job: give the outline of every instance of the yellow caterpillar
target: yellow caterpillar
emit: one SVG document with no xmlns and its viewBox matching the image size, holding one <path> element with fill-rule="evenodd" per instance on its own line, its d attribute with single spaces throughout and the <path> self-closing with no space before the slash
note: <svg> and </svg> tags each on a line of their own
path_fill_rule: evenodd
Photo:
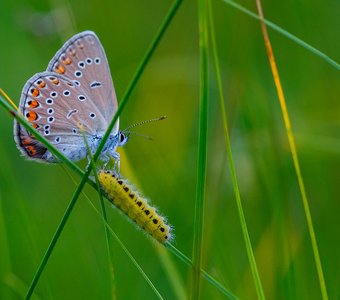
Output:
<svg viewBox="0 0 340 300">
<path fill-rule="evenodd" d="M 114 205 L 122 211 L 130 218 L 138 224 L 140 228 L 144 230 L 161 243 L 165 243 L 172 239 L 171 231 L 171 227 L 166 223 L 164 218 L 157 213 L 156 209 L 149 204 L 146 199 L 142 197 L 128 185 L 126 181 L 118 177 L 113 172 L 109 171 L 99 170 L 98 176 L 101 187 L 108 199 L 111 200 Z"/>
</svg>

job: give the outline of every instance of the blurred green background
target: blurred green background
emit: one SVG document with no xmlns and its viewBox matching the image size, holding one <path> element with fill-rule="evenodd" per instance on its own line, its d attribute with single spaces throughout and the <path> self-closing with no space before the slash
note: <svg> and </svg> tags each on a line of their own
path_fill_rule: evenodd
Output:
<svg viewBox="0 0 340 300">
<path fill-rule="evenodd" d="M 234 161 L 249 232 L 265 293 L 268 299 L 320 299 L 321 295 L 302 203 L 275 88 L 268 62 L 259 23 L 221 1 L 213 1 L 218 45 Z M 134 135 L 125 147 L 121 164 L 122 173 L 156 205 L 174 227 L 175 237 L 174 245 L 186 255 L 191 257 L 197 164 L 199 80 L 197 1 L 184 1 L 142 76 L 120 118 L 122 128 L 142 120 L 167 115 L 167 120 L 135 129 L 140 133 L 152 136 L 153 142 Z M 96 32 L 105 48 L 119 101 L 122 97 L 135 71 L 171 4 L 168 0 L 81 1 L 3 0 L 0 4 L 0 86 L 18 104 L 22 87 L 33 74 L 45 70 L 49 61 L 65 41 L 78 31 L 91 30 Z M 312 214 L 328 292 L 330 299 L 340 299 L 340 236 L 339 232 L 340 192 L 340 90 L 339 71 L 320 58 L 271 29 L 269 32 L 280 73 L 298 149 L 301 166 Z M 0 140 L 0 299 L 19 299 L 23 297 L 76 186 L 61 166 L 39 164 L 27 161 L 20 155 L 13 140 L 13 118 L 2 108 L 0 114 L 1 135 Z M 207 191 L 206 196 L 203 263 L 205 270 L 241 299 L 255 299 L 256 294 L 249 267 L 229 172 L 216 85 L 212 65 L 210 71 Z M 111 294 L 105 236 L 101 221 L 83 196 L 79 200 L 52 255 L 35 291 L 41 299 L 109 299 Z M 270 20 L 339 61 L 340 46 L 339 1 L 329 0 L 317 2 L 301 1 L 263 1 L 264 14 Z M 167 272 L 151 240 L 115 209 L 108 206 L 109 223 L 165 299 L 177 299 L 179 287 L 172 284 L 173 275 Z M 117 299 L 157 299 L 155 294 L 119 246 L 113 241 Z M 170 253 L 172 261 L 187 292 L 190 276 L 190 269 Z M 226 299 L 215 287 L 203 280 L 202 299 Z M 91 187 L 85 187 L 85 194 L 99 207 L 98 196 Z M 248 1 L 242 5 L 256 12 L 255 1 Z"/>
</svg>

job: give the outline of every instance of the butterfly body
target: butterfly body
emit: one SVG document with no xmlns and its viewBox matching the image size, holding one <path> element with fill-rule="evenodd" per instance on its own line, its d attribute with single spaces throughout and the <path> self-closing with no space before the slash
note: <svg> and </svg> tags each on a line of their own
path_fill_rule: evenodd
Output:
<svg viewBox="0 0 340 300">
<path fill-rule="evenodd" d="M 29 123 L 56 147 L 61 152 L 74 162 L 87 157 L 87 148 L 84 141 L 83 131 L 92 153 L 96 151 L 117 109 L 117 101 L 109 67 L 104 50 L 96 34 L 90 31 L 86 31 L 77 34 L 67 41 L 50 62 L 46 71 L 35 75 L 27 81 L 23 89 L 19 106 L 19 110 Z M 14 134 L 16 143 L 22 154 L 28 158 L 42 162 L 54 163 L 58 161 L 44 145 L 35 139 L 33 135 L 15 120 L 14 125 Z M 109 156 L 119 160 L 119 156 L 115 148 L 126 143 L 127 138 L 119 129 L 119 121 L 118 119 L 101 154 L 101 158 L 107 162 Z"/>
</svg>

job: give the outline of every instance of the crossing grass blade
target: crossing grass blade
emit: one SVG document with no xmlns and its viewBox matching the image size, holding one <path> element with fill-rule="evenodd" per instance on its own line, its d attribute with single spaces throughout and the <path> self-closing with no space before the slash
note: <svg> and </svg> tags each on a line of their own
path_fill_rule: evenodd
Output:
<svg viewBox="0 0 340 300">
<path fill-rule="evenodd" d="M 35 130 L 27 120 L 23 118 L 21 114 L 5 99 L 3 95 L 0 95 L 0 105 L 12 115 L 22 126 L 35 136 L 37 140 L 43 144 L 52 154 L 63 162 L 68 165 L 69 168 L 80 175 L 84 174 L 83 173 L 83 172 L 75 163 L 71 161 L 60 152 L 46 139 L 36 130 Z"/>
<path fill-rule="evenodd" d="M 197 170 L 196 193 L 193 241 L 193 251 L 192 278 L 190 295 L 191 299 L 200 299 L 201 280 L 202 258 L 203 230 L 206 181 L 207 140 L 208 114 L 208 52 L 207 45 L 208 41 L 207 22 L 207 0 L 198 0 L 198 23 L 200 56 L 200 89 L 199 112 L 199 126 L 198 149 Z"/>
<path fill-rule="evenodd" d="M 297 37 L 274 23 L 264 18 L 262 20 L 268 27 L 285 36 L 292 41 L 318 56 L 336 69 L 340 71 L 340 64 L 318 49 L 314 47 L 302 40 Z M 257 20 L 261 20 L 261 19 L 258 15 L 245 8 L 245 7 L 231 0 L 221 0 L 233 7 L 253 18 Z"/>
<path fill-rule="evenodd" d="M 106 227 L 112 236 L 123 250 L 129 258 L 131 261 L 142 275 L 154 292 L 159 299 L 164 299 L 155 286 L 139 265 L 133 256 L 129 251 L 124 244 L 119 238 L 106 221 L 103 219 L 103 221 Z M 100 218 L 104 218 L 103 217 L 101 213 L 96 209 L 92 202 L 88 199 L 88 201 L 91 206 L 96 213 Z"/>
<path fill-rule="evenodd" d="M 220 108 L 223 124 L 224 134 L 225 136 L 226 148 L 233 187 L 240 221 L 245 245 L 252 274 L 257 293 L 258 299 L 265 299 L 265 297 L 253 250 L 252 247 L 250 238 L 244 213 L 239 189 L 238 184 L 231 147 L 228 125 L 227 115 L 225 106 L 225 102 L 223 94 L 222 82 L 221 78 L 219 58 L 218 56 L 215 36 L 215 32 L 213 14 L 213 10 L 212 5 L 210 0 L 209 3 L 209 22 L 212 52 L 214 67 L 215 75 L 218 89 Z"/>
<path fill-rule="evenodd" d="M 114 261 L 113 250 L 111 246 L 111 240 L 110 233 L 108 229 L 105 225 L 105 223 L 104 222 L 104 227 L 106 244 L 108 256 L 108 261 L 110 277 L 111 291 L 111 293 L 112 299 L 116 299 L 116 289 L 115 274 L 113 262 Z M 81 132 L 83 136 L 84 142 L 86 146 L 89 157 L 90 162 L 92 166 L 94 176 L 100 201 L 101 213 L 104 220 L 107 224 L 107 217 L 104 200 L 103 198 L 97 172 L 97 168 L 92 155 L 90 147 L 89 147 L 87 139 L 84 132 L 83 128 L 81 128 Z"/>
<path fill-rule="evenodd" d="M 108 224 L 106 216 L 103 215 L 102 210 L 100 213 L 98 210 L 89 198 L 83 191 L 82 193 L 85 197 L 90 207 L 101 220 L 103 223 L 106 231 L 109 235 L 111 237 L 116 241 L 135 266 L 149 285 L 159 299 L 164 299 L 161 295 L 160 293 L 150 279 L 146 274 L 133 256 L 129 251 L 125 245 L 120 239 L 118 236 L 109 224 Z M 66 172 L 70 178 L 74 183 L 76 186 L 76 183 L 74 179 L 70 173 L 66 170 Z M 115 297 L 115 294 L 110 294 L 114 297 Z M 98 182 L 99 184 L 99 179 Z M 114 299 L 116 298 L 111 298 Z"/>
<path fill-rule="evenodd" d="M 226 288 L 217 280 L 205 271 L 201 269 L 201 276 L 207 281 L 215 287 L 225 296 L 229 299 L 234 300 L 240 299 L 237 297 L 231 292 Z M 167 244 L 166 247 L 167 249 L 184 263 L 189 266 L 192 266 L 193 264 L 191 260 L 179 250 L 174 246 L 171 244 Z"/>
</svg>

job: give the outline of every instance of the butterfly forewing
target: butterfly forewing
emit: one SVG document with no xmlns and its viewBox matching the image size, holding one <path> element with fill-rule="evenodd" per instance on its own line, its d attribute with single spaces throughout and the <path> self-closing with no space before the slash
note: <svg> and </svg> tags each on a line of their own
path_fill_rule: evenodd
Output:
<svg viewBox="0 0 340 300">
<path fill-rule="evenodd" d="M 109 67 L 104 49 L 95 33 L 90 31 L 85 31 L 74 36 L 64 44 L 51 61 L 48 66 L 47 71 L 52 71 L 67 77 L 80 87 L 90 96 L 92 100 L 103 114 L 108 124 L 113 117 L 117 109 L 117 102 Z M 115 134 L 118 130 L 118 120 L 113 133 Z"/>
<path fill-rule="evenodd" d="M 39 126 L 32 125 L 43 134 L 47 133 L 43 130 L 45 125 L 49 124 L 51 128 L 50 134 L 71 134 L 73 129 L 78 127 L 82 124 L 85 132 L 92 135 L 106 130 L 107 124 L 101 110 L 97 107 L 88 94 L 82 88 L 77 86 L 67 78 L 55 73 L 48 72 L 44 72 L 35 75 L 28 81 L 24 89 L 20 103 L 20 109 L 24 116 L 33 124 L 37 124 Z"/>
</svg>

